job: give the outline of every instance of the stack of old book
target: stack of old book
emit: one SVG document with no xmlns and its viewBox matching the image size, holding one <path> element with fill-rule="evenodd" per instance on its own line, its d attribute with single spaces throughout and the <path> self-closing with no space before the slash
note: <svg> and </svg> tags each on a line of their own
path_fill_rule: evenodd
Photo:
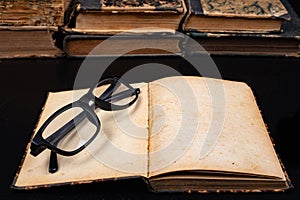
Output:
<svg viewBox="0 0 300 200">
<path fill-rule="evenodd" d="M 58 29 L 58 27 L 63 25 L 63 15 L 64 13 L 63 0 L 54 0 L 50 1 L 42 0 L 35 0 L 31 1 L 27 0 L 6 0 L 0 2 L 0 58 L 9 58 L 32 57 L 55 57 L 61 54 L 61 50 L 56 47 L 51 36 L 56 33 Z"/>
<path fill-rule="evenodd" d="M 1 57 L 18 56 L 55 56 L 59 55 L 76 56 L 87 56 L 98 45 L 107 39 L 117 35 L 104 51 L 95 52 L 99 55 L 109 55 L 124 51 L 132 44 L 140 44 L 146 48 L 138 49 L 125 53 L 130 55 L 181 54 L 196 54 L 205 51 L 211 54 L 228 55 L 269 55 L 298 57 L 300 53 L 300 19 L 287 0 L 233 0 L 229 1 L 219 0 L 94 0 L 56 0 L 12 1 L 0 1 L 0 36 L 2 45 L 0 49 Z M 204 47 L 199 49 L 198 44 Z M 151 47 L 156 44 L 155 48 Z"/>
<path fill-rule="evenodd" d="M 242 0 L 221 1 L 199 0 L 189 0 L 191 7 L 191 14 L 190 19 L 185 21 L 184 29 L 191 36 L 209 52 L 214 54 L 245 55 L 269 55 L 292 56 L 298 57 L 300 54 L 299 46 L 300 22 L 299 18 L 290 3 L 285 0 Z M 189 51 L 194 53 L 195 47 L 191 42 L 188 46 Z"/>
<path fill-rule="evenodd" d="M 290 4 L 286 1 L 276 0 L 264 1 L 266 0 L 246 0 L 242 1 L 236 0 L 229 1 L 193 0 L 158 0 L 136 1 L 132 0 L 126 1 L 115 0 L 91 1 L 80 1 L 76 3 L 71 3 L 67 17 L 68 24 L 65 27 L 69 34 L 65 38 L 62 46 L 63 51 L 72 56 L 87 56 L 97 45 L 113 35 L 121 33 L 120 37 L 116 37 L 116 42 L 97 54 L 113 54 L 121 51 L 115 50 L 121 48 L 127 48 L 134 43 L 144 44 L 142 46 L 148 47 L 155 42 L 156 50 L 150 48 L 145 48 L 129 52 L 128 54 L 167 54 L 186 53 L 193 54 L 202 53 L 206 51 L 211 54 L 232 55 L 265 55 L 288 56 L 300 56 L 300 50 L 299 48 L 300 42 L 299 38 L 300 34 L 300 20 Z M 141 28 L 148 28 L 153 26 L 155 34 L 149 34 L 149 30 L 138 34 L 129 32 Z M 170 34 L 159 34 L 160 30 L 165 33 L 169 30 Z M 163 52 L 158 50 L 159 49 L 165 49 L 168 47 L 167 51 Z M 191 37 L 182 37 L 181 33 Z M 199 48 L 199 44 L 204 48 Z"/>
</svg>

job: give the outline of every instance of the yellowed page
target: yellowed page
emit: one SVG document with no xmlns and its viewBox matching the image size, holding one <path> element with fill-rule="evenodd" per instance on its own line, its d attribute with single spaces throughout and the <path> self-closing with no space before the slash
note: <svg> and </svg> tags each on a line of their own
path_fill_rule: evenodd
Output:
<svg viewBox="0 0 300 200">
<path fill-rule="evenodd" d="M 151 117 L 150 130 L 149 177 L 163 173 L 181 170 L 211 170 L 257 174 L 278 177 L 285 179 L 284 175 L 270 139 L 265 125 L 251 89 L 245 83 L 213 79 L 192 77 L 173 77 L 154 81 L 149 87 L 151 107 L 150 112 Z"/>
<path fill-rule="evenodd" d="M 58 155 L 58 162 L 59 168 L 57 172 L 53 174 L 48 172 L 48 167 L 50 151 L 46 150 L 36 157 L 32 156 L 28 151 L 26 155 L 15 185 L 17 187 L 31 187 L 72 182 L 88 182 L 101 179 L 135 176 L 146 176 L 147 172 L 147 162 L 148 132 L 147 128 L 148 124 L 148 97 L 147 84 L 142 83 L 137 85 L 141 90 L 138 100 L 130 108 L 120 111 L 103 111 L 97 108 L 97 114 L 101 122 L 101 131 L 93 142 L 85 149 L 81 152 L 73 156 L 68 157 Z M 63 92 L 50 93 L 48 97 L 43 111 L 37 126 L 37 130 L 48 117 L 56 110 L 80 96 L 72 91 Z M 87 91 L 80 91 L 79 93 L 83 94 Z"/>
</svg>

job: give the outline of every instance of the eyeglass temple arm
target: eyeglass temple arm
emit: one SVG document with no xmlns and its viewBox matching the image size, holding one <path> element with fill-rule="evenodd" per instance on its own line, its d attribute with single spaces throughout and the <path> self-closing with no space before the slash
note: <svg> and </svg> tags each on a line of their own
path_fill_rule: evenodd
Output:
<svg viewBox="0 0 300 200">
<path fill-rule="evenodd" d="M 132 96 L 132 95 L 137 93 L 138 95 L 140 92 L 140 90 L 139 89 L 135 89 L 134 92 L 130 90 L 123 91 L 116 94 L 112 96 L 111 96 L 105 100 L 113 102 L 116 101 L 123 99 L 125 97 Z"/>
</svg>

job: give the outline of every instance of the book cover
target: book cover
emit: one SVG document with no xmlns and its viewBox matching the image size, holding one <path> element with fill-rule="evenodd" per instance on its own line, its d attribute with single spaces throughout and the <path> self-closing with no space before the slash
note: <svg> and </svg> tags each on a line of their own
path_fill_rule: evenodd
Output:
<svg viewBox="0 0 300 200">
<path fill-rule="evenodd" d="M 68 16 L 68 27 L 77 30 L 75 31 L 90 32 L 96 32 L 115 33 L 125 31 L 132 29 L 153 27 L 177 30 L 182 19 L 186 12 L 186 8 L 184 3 L 182 0 L 160 1 L 156 1 L 152 0 L 148 1 L 122 1 L 118 0 L 114 1 L 108 0 L 99 1 L 95 0 L 90 0 L 88 1 L 78 1 L 70 4 L 69 13 L 65 15 Z"/>
<path fill-rule="evenodd" d="M 38 57 L 56 57 L 62 55 L 62 51 L 55 46 L 55 42 L 52 36 L 57 31 L 59 26 L 63 26 L 64 22 L 63 22 L 65 6 L 64 0 L 7 0 L 5 1 L 0 1 L 0 58 Z"/>
<path fill-rule="evenodd" d="M 115 56 L 119 55 L 126 56 L 155 56 L 178 55 L 182 55 L 183 51 L 183 47 L 180 46 L 183 44 L 184 36 L 174 33 L 149 33 L 135 34 L 129 34 L 131 33 L 114 35 L 96 34 L 70 34 L 64 37 L 63 46 L 63 50 L 67 56 L 72 57 L 99 56 Z M 100 44 L 105 41 L 104 45 Z"/>
<path fill-rule="evenodd" d="M 64 0 L 6 0 L 4 1 L 0 1 L 0 26 L 58 26 L 63 25 L 64 9 Z"/>
<path fill-rule="evenodd" d="M 199 0 L 186 0 L 186 3 L 189 10 L 189 13 L 183 25 L 183 30 L 188 31 L 192 30 L 196 31 L 205 32 L 252 32 L 257 33 L 276 32 L 280 31 L 281 25 L 283 21 L 290 20 L 290 16 L 285 7 L 280 0 L 272 0 L 268 1 L 260 0 L 241 0 L 243 1 L 235 0 L 231 1 L 223 0 L 225 1 Z"/>
<path fill-rule="evenodd" d="M 206 51 L 213 55 L 236 55 L 273 56 L 296 57 L 300 57 L 300 19 L 294 9 L 288 1 L 284 0 L 282 2 L 288 12 L 290 16 L 290 20 L 283 22 L 281 30 L 279 33 L 217 33 L 209 32 L 207 33 L 194 31 L 188 32 L 186 34 L 203 46 Z M 194 45 L 196 44 L 188 40 L 185 47 L 187 51 L 192 54 L 197 52 L 200 53 Z"/>
</svg>

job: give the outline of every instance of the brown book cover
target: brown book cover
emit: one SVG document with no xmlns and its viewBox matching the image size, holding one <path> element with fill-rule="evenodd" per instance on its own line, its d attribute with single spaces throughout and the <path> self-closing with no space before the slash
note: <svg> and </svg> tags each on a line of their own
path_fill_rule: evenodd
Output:
<svg viewBox="0 0 300 200">
<path fill-rule="evenodd" d="M 63 25 L 64 9 L 64 0 L 6 0 L 4 1 L 0 1 L 0 26 L 56 26 Z"/>
<path fill-rule="evenodd" d="M 27 26 L 17 27 L 8 26 L 2 27 L 0 25 L 0 41 L 1 45 L 0 48 L 0 59 L 26 58 L 43 57 L 47 57 L 51 58 L 62 57 L 64 52 L 55 46 L 55 41 L 53 38 L 53 34 L 58 31 L 56 27 Z"/>
<path fill-rule="evenodd" d="M 126 56 L 154 56 L 177 55 L 182 55 L 183 51 L 182 45 L 184 38 L 182 35 L 171 33 L 165 34 L 167 33 L 151 33 L 153 34 L 147 33 L 149 34 L 129 34 L 109 35 L 101 34 L 103 35 L 93 34 L 94 35 L 86 34 L 71 34 L 64 37 L 63 46 L 63 50 L 67 56 L 74 57 L 97 56 L 115 56 L 119 55 Z M 101 47 L 101 43 L 105 41 L 105 45 Z M 132 51 L 130 50 L 132 47 Z"/>
<path fill-rule="evenodd" d="M 69 12 L 67 15 L 68 27 L 82 32 L 96 32 L 115 33 L 132 29 L 153 27 L 156 28 L 177 30 L 182 19 L 187 11 L 184 3 L 182 0 L 175 0 L 167 1 L 163 0 L 159 1 L 154 0 L 144 1 L 129 0 L 125 1 L 117 0 L 113 1 L 109 0 L 94 0 L 70 2 Z"/>
<path fill-rule="evenodd" d="M 267 1 L 263 0 L 215 0 L 186 0 L 186 3 L 189 10 L 188 15 L 183 24 L 183 30 L 188 31 L 213 32 L 244 32 L 255 33 L 278 32 L 280 31 L 283 21 L 289 20 L 290 18 L 289 14 L 285 7 L 280 0 L 271 0 Z"/>
<path fill-rule="evenodd" d="M 6 0 L 4 1 L 0 1 L 0 58 L 36 57 L 56 57 L 62 55 L 62 51 L 55 46 L 55 42 L 52 36 L 57 30 L 59 26 L 63 26 L 65 5 L 65 0 Z"/>
<path fill-rule="evenodd" d="M 288 1 L 282 0 L 283 4 L 287 10 L 290 16 L 290 20 L 284 21 L 282 25 L 280 33 L 224 33 L 202 32 L 194 31 L 186 32 L 195 42 L 191 40 L 186 42 L 186 51 L 190 53 L 190 54 L 201 53 L 201 49 L 196 46 L 195 44 L 199 43 L 207 52 L 213 55 L 234 55 L 267 56 L 300 57 L 300 19 L 294 9 Z"/>
</svg>

